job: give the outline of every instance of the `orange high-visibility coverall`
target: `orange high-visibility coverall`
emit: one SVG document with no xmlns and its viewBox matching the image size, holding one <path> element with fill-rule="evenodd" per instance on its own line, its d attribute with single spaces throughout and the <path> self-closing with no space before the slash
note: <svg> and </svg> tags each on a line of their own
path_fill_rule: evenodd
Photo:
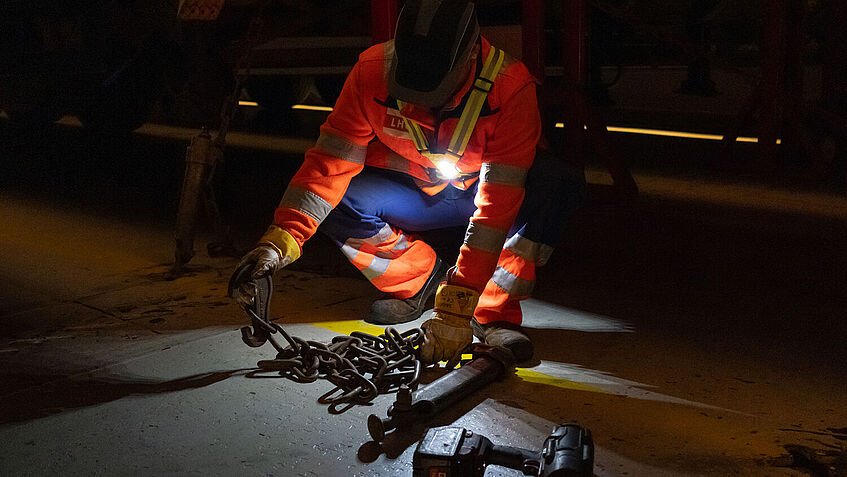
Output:
<svg viewBox="0 0 847 477">
<path fill-rule="evenodd" d="M 474 317 L 481 323 L 502 320 L 521 323 L 519 300 L 528 297 L 535 279 L 535 264 L 546 260 L 545 246 L 516 236 L 505 239 L 523 201 L 526 174 L 533 161 L 541 129 L 534 79 L 522 63 L 508 57 L 496 79 L 458 167 L 464 178 L 449 182 L 438 179 L 434 164 L 417 151 L 403 123 L 404 117 L 420 124 L 433 151 L 445 148 L 452 135 L 477 73 L 470 75 L 465 85 L 436 119 L 429 111 L 404 104 L 402 112 L 387 91 L 387 75 L 393 51 L 393 41 L 371 47 L 362 54 L 348 77 L 332 112 L 320 129 L 320 136 L 314 147 L 307 151 L 304 163 L 291 181 L 274 216 L 274 224 L 290 233 L 301 246 L 314 234 L 319 225 L 343 197 L 351 179 L 367 165 L 403 172 L 413 177 L 422 190 L 432 194 L 445 187 L 467 188 L 479 179 L 475 203 L 477 209 L 471 218 L 450 283 L 475 289 L 482 294 Z M 416 295 L 433 269 L 437 255 L 427 244 L 393 227 L 369 239 L 351 239 L 343 248 L 348 257 L 378 289 L 402 299 Z M 476 70 L 492 46 L 482 37 Z M 376 259 L 380 261 L 379 274 L 368 269 Z"/>
</svg>

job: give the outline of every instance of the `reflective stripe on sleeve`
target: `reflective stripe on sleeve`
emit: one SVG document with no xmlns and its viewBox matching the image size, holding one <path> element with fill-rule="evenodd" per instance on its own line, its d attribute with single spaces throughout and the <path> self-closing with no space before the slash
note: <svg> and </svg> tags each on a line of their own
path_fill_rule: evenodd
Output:
<svg viewBox="0 0 847 477">
<path fill-rule="evenodd" d="M 499 255 L 506 237 L 506 232 L 492 227 L 471 222 L 467 229 L 464 242 L 469 248 L 485 251 Z"/>
<path fill-rule="evenodd" d="M 487 163 L 482 163 L 480 171 L 480 181 L 484 183 L 488 183 L 522 188 L 524 186 L 527 174 L 527 169 L 515 166 Z"/>
<path fill-rule="evenodd" d="M 366 158 L 367 146 L 363 146 L 357 145 L 339 136 L 323 131 L 322 131 L 317 141 L 315 146 L 330 155 L 357 164 L 364 164 Z"/>
<path fill-rule="evenodd" d="M 410 161 L 398 154 L 393 151 L 389 150 L 386 155 L 385 162 L 385 168 L 391 170 L 408 174 L 410 170 Z"/>
<path fill-rule="evenodd" d="M 319 223 L 323 221 L 332 210 L 332 205 L 324 199 L 312 192 L 302 188 L 294 186 L 289 186 L 286 190 L 280 203 L 280 207 L 288 207 L 303 213 L 313 218 Z"/>
<path fill-rule="evenodd" d="M 554 249 L 548 245 L 530 240 L 517 234 L 515 234 L 505 242 L 504 248 L 521 257 L 528 261 L 533 262 L 539 266 L 546 264 L 550 257 Z"/>
<path fill-rule="evenodd" d="M 522 298 L 529 297 L 534 287 L 535 281 L 522 279 L 514 275 L 498 265 L 491 280 L 500 288 L 506 292 L 512 297 L 517 298 Z"/>
</svg>

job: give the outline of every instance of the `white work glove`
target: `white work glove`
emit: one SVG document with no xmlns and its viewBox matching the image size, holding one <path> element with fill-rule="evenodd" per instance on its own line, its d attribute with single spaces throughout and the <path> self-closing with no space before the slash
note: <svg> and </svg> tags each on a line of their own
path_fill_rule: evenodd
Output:
<svg viewBox="0 0 847 477">
<path fill-rule="evenodd" d="M 288 265 L 301 256 L 300 246 L 289 233 L 276 226 L 272 225 L 262 237 L 258 245 L 244 256 L 238 266 L 237 270 L 248 264 L 252 264 L 250 275 L 252 279 L 244 282 L 233 292 L 233 297 L 238 302 L 248 306 L 252 305 L 257 292 L 255 281 L 268 275 L 272 275 L 278 270 Z"/>
<path fill-rule="evenodd" d="M 436 293 L 434 315 L 421 326 L 424 331 L 424 341 L 419 348 L 420 359 L 426 364 L 432 364 L 446 360 L 448 369 L 452 369 L 458 363 L 465 348 L 473 342 L 473 333 L 470 323 L 479 298 L 479 293 L 472 289 L 454 285 L 441 284 Z"/>
</svg>

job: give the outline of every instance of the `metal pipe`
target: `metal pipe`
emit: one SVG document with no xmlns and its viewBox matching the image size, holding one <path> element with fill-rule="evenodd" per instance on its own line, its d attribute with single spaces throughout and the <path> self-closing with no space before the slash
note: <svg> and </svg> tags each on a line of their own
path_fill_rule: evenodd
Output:
<svg viewBox="0 0 847 477">
<path fill-rule="evenodd" d="M 216 155 L 212 153 L 212 141 L 208 130 L 204 127 L 200 134 L 193 138 L 186 152 L 186 165 L 176 223 L 175 240 L 176 241 L 174 270 L 179 271 L 190 261 L 194 254 L 193 244 L 200 201 L 208 182 Z"/>
<path fill-rule="evenodd" d="M 374 441 L 380 442 L 385 438 L 386 432 L 428 419 L 480 388 L 501 377 L 505 371 L 515 361 L 510 351 L 504 348 L 490 346 L 482 344 L 474 344 L 474 360 L 450 372 L 412 393 L 405 387 L 401 387 L 394 404 L 388 409 L 388 419 L 382 419 L 374 414 L 369 415 L 367 423 L 369 432 Z"/>
<path fill-rule="evenodd" d="M 443 376 L 415 392 L 412 397 L 413 407 L 423 414 L 430 415 L 439 413 L 465 396 L 497 379 L 503 374 L 505 367 L 499 360 L 486 356 L 481 356 L 474 359 L 469 363 Z"/>
</svg>

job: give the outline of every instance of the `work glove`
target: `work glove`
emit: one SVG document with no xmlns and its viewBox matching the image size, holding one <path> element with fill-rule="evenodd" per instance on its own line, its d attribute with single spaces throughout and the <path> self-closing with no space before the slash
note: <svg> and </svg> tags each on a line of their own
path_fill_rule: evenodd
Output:
<svg viewBox="0 0 847 477">
<path fill-rule="evenodd" d="M 237 302 L 249 306 L 253 304 L 257 291 L 255 280 L 260 279 L 268 275 L 272 275 L 278 270 L 288 265 L 300 257 L 301 253 L 301 248 L 294 238 L 286 231 L 272 224 L 262 237 L 256 247 L 243 257 L 236 270 L 246 266 L 251 266 L 250 279 L 241 283 L 232 293 Z"/>
<path fill-rule="evenodd" d="M 419 349 L 420 359 L 426 364 L 431 364 L 446 360 L 448 369 L 452 369 L 458 363 L 465 348 L 473 342 L 473 333 L 470 323 L 479 298 L 479 293 L 472 289 L 444 283 L 439 286 L 436 293 L 434 311 L 433 316 L 422 325 L 424 332 L 424 340 Z"/>
</svg>

